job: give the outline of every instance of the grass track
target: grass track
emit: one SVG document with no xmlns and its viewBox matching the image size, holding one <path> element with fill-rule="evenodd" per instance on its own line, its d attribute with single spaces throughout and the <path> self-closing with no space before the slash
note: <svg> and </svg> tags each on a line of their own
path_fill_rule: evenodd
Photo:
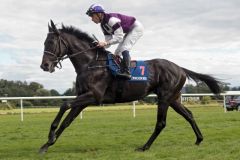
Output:
<svg viewBox="0 0 240 160">
<path fill-rule="evenodd" d="M 195 136 L 190 126 L 181 116 L 177 114 L 171 109 L 169 109 L 167 120 L 167 125 L 150 150 L 142 153 L 134 151 L 134 149 L 144 144 L 152 132 L 154 128 L 156 116 L 156 109 L 153 107 L 147 107 L 147 109 L 138 109 L 136 118 L 133 118 L 130 108 L 120 109 L 90 109 L 84 112 L 84 116 L 81 121 L 79 117 L 74 121 L 70 127 L 66 129 L 55 145 L 49 148 L 49 151 L 44 155 L 39 155 L 38 150 L 41 145 L 46 142 L 49 127 L 56 113 L 42 113 L 42 111 L 34 112 L 29 110 L 24 116 L 24 122 L 20 122 L 20 118 L 19 114 L 14 114 L 0 115 L 0 159 L 9 160 L 47 159 L 54 160 L 116 160 L 154 160 L 156 159 L 167 160 L 237 160 L 240 156 L 239 147 L 240 149 L 240 112 L 232 112 L 224 113 L 222 107 L 204 107 L 190 108 L 194 115 L 198 125 L 202 132 L 204 137 L 203 143 L 199 146 L 194 146 Z"/>
</svg>

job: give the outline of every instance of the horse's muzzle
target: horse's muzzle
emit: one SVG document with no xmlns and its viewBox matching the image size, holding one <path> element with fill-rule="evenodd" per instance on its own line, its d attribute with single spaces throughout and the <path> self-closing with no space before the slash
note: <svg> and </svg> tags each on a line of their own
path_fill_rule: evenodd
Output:
<svg viewBox="0 0 240 160">
<path fill-rule="evenodd" d="M 53 66 L 48 64 L 49 63 L 42 63 L 40 66 L 41 70 L 42 68 L 43 70 L 51 73 L 55 71 L 54 67 Z"/>
<path fill-rule="evenodd" d="M 40 67 L 42 69 L 45 71 L 48 71 L 48 64 L 46 62 L 45 64 L 41 64 Z"/>
</svg>

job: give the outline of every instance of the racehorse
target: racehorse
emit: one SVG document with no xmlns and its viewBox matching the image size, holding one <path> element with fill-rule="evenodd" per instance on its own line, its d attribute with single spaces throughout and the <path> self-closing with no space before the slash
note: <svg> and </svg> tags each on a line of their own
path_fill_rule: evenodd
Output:
<svg viewBox="0 0 240 160">
<path fill-rule="evenodd" d="M 190 110 L 183 105 L 180 100 L 181 90 L 185 84 L 186 78 L 190 78 L 197 82 L 198 81 L 204 82 L 214 94 L 218 95 L 220 92 L 220 81 L 209 75 L 194 72 L 179 66 L 165 59 L 154 59 L 145 61 L 148 67 L 149 76 L 147 82 L 141 83 L 131 83 L 127 80 L 122 80 L 114 77 L 108 69 L 107 64 L 107 56 L 109 53 L 104 49 L 95 47 L 97 46 L 92 44 L 96 39 L 84 32 L 71 26 L 64 26 L 63 24 L 61 29 L 58 30 L 51 19 L 51 27 L 48 24 L 49 32 L 44 43 L 44 52 L 42 60 L 41 68 L 45 71 L 52 73 L 55 69 L 55 67 L 61 67 L 61 61 L 67 58 L 69 58 L 73 65 L 77 74 L 76 81 L 76 91 L 77 97 L 73 101 L 64 103 L 60 108 L 60 109 L 51 125 L 48 137 L 48 141 L 40 148 L 39 152 L 43 153 L 47 151 L 49 146 L 53 145 L 62 133 L 72 122 L 79 114 L 83 109 L 90 105 L 107 104 L 112 104 L 122 102 L 128 102 L 141 99 L 152 93 L 156 94 L 158 102 L 157 109 L 157 120 L 154 132 L 152 134 L 147 142 L 135 150 L 142 151 L 148 150 L 154 141 L 166 125 L 166 119 L 169 106 L 173 108 L 176 112 L 185 118 L 190 124 L 196 136 L 196 140 L 195 144 L 199 145 L 203 139 L 203 137 L 198 127 Z M 71 110 L 59 126 L 60 121 L 67 109 Z M 121 87 L 121 94 L 119 97 L 119 86 Z M 124 85 L 118 85 L 120 82 Z"/>
</svg>

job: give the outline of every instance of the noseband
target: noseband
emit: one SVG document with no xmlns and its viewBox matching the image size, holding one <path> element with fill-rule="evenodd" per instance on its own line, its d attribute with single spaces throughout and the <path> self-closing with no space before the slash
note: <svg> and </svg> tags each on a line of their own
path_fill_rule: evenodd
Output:
<svg viewBox="0 0 240 160">
<path fill-rule="evenodd" d="M 55 61 L 52 61 L 58 64 L 55 66 L 60 69 L 62 68 L 61 62 L 64 54 L 62 54 L 62 50 L 61 47 L 63 43 L 66 49 L 66 51 L 68 50 L 68 46 L 66 41 L 62 38 L 60 34 L 58 36 L 57 42 L 58 40 L 58 45 L 55 46 L 54 52 L 48 51 L 44 51 L 44 54 L 47 54 L 55 58 Z M 57 47 L 59 47 L 59 51 L 60 55 L 58 57 L 56 52 L 57 51 Z M 54 32 L 50 32 L 47 34 L 57 34 Z M 59 63 L 59 67 L 58 65 Z"/>
<path fill-rule="evenodd" d="M 62 44 L 65 46 L 66 50 L 65 52 L 69 51 L 69 48 L 67 42 L 63 39 L 61 35 L 59 33 L 58 37 L 58 41 L 57 39 L 59 46 L 58 44 L 60 54 L 58 57 L 56 53 L 57 47 L 57 46 L 55 47 L 54 52 L 46 51 L 44 51 L 44 54 L 47 54 L 54 57 L 55 59 L 55 61 L 52 61 L 58 64 L 55 66 L 60 69 L 62 68 L 62 66 L 61 62 L 65 59 L 74 57 L 80 54 L 88 51 L 97 48 L 97 46 L 94 46 L 82 51 L 74 53 L 70 55 L 66 54 L 62 54 L 62 52 L 61 48 Z M 50 32 L 47 34 L 57 34 L 54 32 Z M 94 44 L 97 40 L 93 42 Z M 59 67 L 58 65 L 59 63 Z"/>
</svg>

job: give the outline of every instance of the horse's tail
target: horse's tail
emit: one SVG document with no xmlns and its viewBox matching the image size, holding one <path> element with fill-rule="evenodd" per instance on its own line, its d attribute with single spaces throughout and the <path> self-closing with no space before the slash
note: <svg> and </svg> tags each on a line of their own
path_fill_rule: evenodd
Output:
<svg viewBox="0 0 240 160">
<path fill-rule="evenodd" d="M 186 74 L 189 79 L 191 78 L 192 79 L 196 82 L 200 81 L 199 80 L 204 82 L 209 88 L 213 93 L 218 95 L 221 91 L 220 85 L 218 85 L 222 83 L 215 78 L 209 75 L 205 74 L 197 73 L 184 68 L 182 68 Z"/>
</svg>

